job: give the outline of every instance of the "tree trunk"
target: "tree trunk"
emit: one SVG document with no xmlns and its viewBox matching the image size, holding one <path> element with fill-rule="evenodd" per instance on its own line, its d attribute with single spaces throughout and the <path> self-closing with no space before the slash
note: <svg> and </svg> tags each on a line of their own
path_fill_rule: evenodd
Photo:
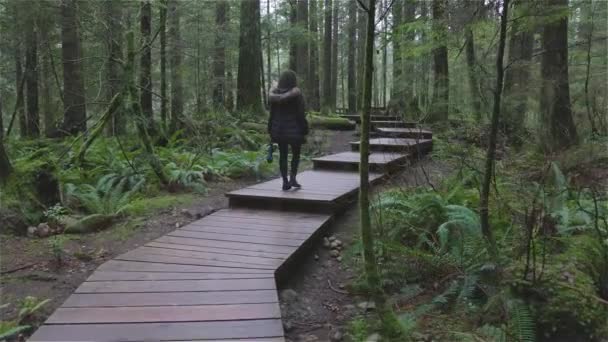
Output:
<svg viewBox="0 0 608 342">
<path fill-rule="evenodd" d="M 168 102 L 167 93 L 167 83 L 166 60 L 167 58 L 166 53 L 167 39 L 166 35 L 167 15 L 167 0 L 161 0 L 159 12 L 160 49 L 160 97 L 161 95 L 160 112 L 161 122 L 164 127 L 167 123 L 168 111 L 167 106 Z"/>
<path fill-rule="evenodd" d="M 152 103 L 152 88 L 151 65 L 151 4 L 149 0 L 141 0 L 140 15 L 140 25 L 141 39 L 140 43 L 142 48 L 140 56 L 140 78 L 139 82 L 140 94 L 140 104 L 147 131 L 152 135 L 156 135 L 156 129 L 154 121 Z"/>
<path fill-rule="evenodd" d="M 394 3 L 392 9 L 393 23 L 392 40 L 393 54 L 393 73 L 392 98 L 394 102 L 401 100 L 403 83 L 402 76 L 403 69 L 402 62 L 402 53 L 401 49 L 402 33 L 401 25 L 403 24 L 402 19 L 403 5 L 403 1 L 398 1 Z"/>
<path fill-rule="evenodd" d="M 25 45 L 26 43 L 26 68 L 25 72 L 26 82 L 26 136 L 32 138 L 39 137 L 40 133 L 39 122 L 38 83 L 38 65 L 37 42 L 37 38 L 36 7 L 33 10 L 34 13 L 29 15 L 26 20 Z"/>
<path fill-rule="evenodd" d="M 296 44 L 297 52 L 296 58 L 297 66 L 296 72 L 301 79 L 300 86 L 303 90 L 305 95 L 309 94 L 309 86 L 310 82 L 309 79 L 309 43 L 307 39 L 299 39 Z M 297 21 L 299 26 L 305 34 L 305 38 L 309 36 L 308 27 L 308 0 L 298 0 L 297 11 Z"/>
<path fill-rule="evenodd" d="M 84 84 L 83 63 L 80 37 L 78 29 L 78 21 L 77 17 L 78 9 L 77 0 L 62 0 L 61 5 L 62 60 L 63 66 L 64 98 L 64 114 L 63 129 L 65 134 L 74 135 L 86 131 L 86 100 Z"/>
<path fill-rule="evenodd" d="M 312 0 L 308 2 L 310 6 L 309 15 L 309 29 L 311 37 L 309 42 L 310 46 L 309 81 L 309 91 L 308 100 L 309 106 L 312 110 L 319 111 L 320 109 L 320 96 L 319 65 L 319 40 L 318 33 L 317 8 L 318 0 Z"/>
<path fill-rule="evenodd" d="M 122 46 L 123 41 L 122 18 L 122 9 L 120 1 L 115 0 L 105 1 L 106 11 L 106 19 L 108 27 L 107 40 L 108 60 L 106 66 L 106 75 L 108 86 L 106 96 L 106 100 L 110 103 L 115 96 L 121 91 L 124 86 L 123 80 L 121 60 L 123 60 Z M 122 111 L 115 111 L 106 128 L 107 135 L 122 135 L 126 133 L 126 120 Z"/>
<path fill-rule="evenodd" d="M 292 31 L 290 34 L 289 59 L 289 69 L 296 72 L 298 67 L 297 62 L 297 45 L 298 37 L 296 33 Z M 297 24 L 297 0 L 287 0 L 290 8 L 289 17 L 289 23 L 291 28 L 295 28 Z"/>
<path fill-rule="evenodd" d="M 262 107 L 260 76 L 261 36 L 260 35 L 260 0 L 241 1 L 240 14 L 239 55 L 237 81 L 237 110 L 244 113 L 248 112 L 261 115 L 264 111 Z"/>
<path fill-rule="evenodd" d="M 51 57 L 52 50 L 47 49 L 46 53 L 42 53 L 41 64 L 41 77 L 42 75 L 40 91 L 41 109 L 43 114 L 44 132 L 45 137 L 52 137 L 55 132 L 55 115 L 56 109 L 54 103 L 53 88 L 51 79 L 53 72 Z M 50 42 L 49 32 L 51 23 L 44 21 L 45 26 L 39 25 L 40 39 L 46 47 L 56 43 L 54 42 Z M 41 18 L 41 24 L 44 19 Z"/>
<path fill-rule="evenodd" d="M 375 8 L 375 0 L 368 0 L 368 13 L 366 33 L 366 43 L 364 65 L 365 70 L 363 79 L 364 89 L 364 96 L 361 118 L 360 164 L 359 169 L 360 178 L 359 199 L 360 222 L 361 228 L 361 237 L 363 248 L 363 257 L 365 274 L 372 298 L 376 305 L 376 309 L 383 324 L 383 331 L 390 340 L 400 340 L 399 323 L 387 302 L 382 288 L 374 250 L 374 237 L 371 225 L 369 194 L 370 185 L 369 180 L 369 142 L 371 111 L 374 50 Z"/>
<path fill-rule="evenodd" d="M 272 77 L 271 70 L 272 72 L 271 59 L 272 55 L 271 54 L 271 41 L 272 43 L 271 34 L 271 29 L 270 20 L 271 16 L 270 7 L 270 0 L 266 1 L 267 7 L 266 12 L 268 22 L 267 29 L 267 70 L 266 69 L 267 75 L 267 80 L 268 86 L 264 89 L 264 93 L 265 92 L 269 91 L 272 86 Z M 277 65 L 277 69 L 281 66 Z"/>
<path fill-rule="evenodd" d="M 22 62 L 23 55 L 22 54 L 22 35 L 20 34 L 21 26 L 21 12 L 20 5 L 16 0 L 13 4 L 14 18 L 13 24 L 15 28 L 14 39 L 14 47 L 13 45 L 15 63 L 16 79 L 16 98 L 15 113 L 19 120 L 20 136 L 27 136 L 27 124 L 23 98 L 24 98 L 23 85 L 25 80 Z M 12 118 L 8 125 L 7 136 L 11 133 L 14 120 Z"/>
<path fill-rule="evenodd" d="M 357 50 L 356 65 L 358 66 L 357 71 L 357 77 L 356 77 L 359 82 L 357 82 L 358 89 L 357 90 L 357 97 L 358 101 L 357 106 L 358 110 L 362 110 L 363 106 L 364 79 L 365 59 L 365 45 L 366 23 L 366 16 L 360 11 L 359 11 L 357 20 L 358 24 L 357 31 L 357 43 L 358 47 Z M 363 0 L 364 4 L 367 1 Z"/>
<path fill-rule="evenodd" d="M 433 29 L 436 42 L 436 46 L 433 50 L 434 72 L 433 100 L 429 118 L 430 122 L 443 121 L 448 120 L 449 100 L 448 56 L 448 53 L 446 45 L 447 35 L 445 12 L 447 5 L 446 0 L 433 0 L 432 6 L 433 16 Z"/>
<path fill-rule="evenodd" d="M 325 0 L 324 13 L 324 30 L 323 53 L 323 70 L 322 103 L 321 108 L 324 113 L 331 111 L 331 99 L 332 73 L 331 69 L 332 63 L 332 55 L 331 57 L 332 49 L 332 0 Z"/>
<path fill-rule="evenodd" d="M 335 112 L 336 105 L 337 99 L 337 91 L 338 61 L 338 17 L 339 11 L 338 0 L 333 0 L 332 29 L 331 54 L 331 95 L 330 104 L 331 112 Z"/>
<path fill-rule="evenodd" d="M 465 43 L 466 61 L 468 69 L 468 78 L 469 82 L 470 96 L 472 103 L 473 116 L 477 122 L 481 121 L 481 105 L 478 80 L 477 79 L 477 72 L 475 50 L 473 30 L 468 26 L 465 30 Z"/>
<path fill-rule="evenodd" d="M 348 38 L 347 64 L 348 84 L 348 112 L 352 114 L 357 112 L 357 85 L 355 65 L 356 51 L 356 28 L 357 6 L 356 1 L 350 1 L 348 5 L 348 26 L 347 30 Z"/>
<path fill-rule="evenodd" d="M 504 96 L 502 107 L 503 114 L 502 127 L 503 133 L 507 134 L 512 137 L 520 133 L 524 126 L 525 116 L 527 109 L 530 75 L 530 65 L 532 57 L 534 41 L 534 33 L 530 31 L 521 22 L 521 20 L 515 20 L 513 24 L 508 45 L 508 63 L 509 67 L 506 71 L 505 77 Z M 530 4 L 520 1 L 513 3 L 513 8 L 516 18 L 527 13 L 528 13 Z"/>
<path fill-rule="evenodd" d="M 2 103 L 2 98 L 0 93 L 0 183 L 4 183 L 8 178 L 12 172 L 12 166 L 4 147 L 4 132 L 3 123 L 2 116 L 3 118 Z"/>
<path fill-rule="evenodd" d="M 215 54 L 213 62 L 214 78 L 213 103 L 216 108 L 223 108 L 225 99 L 224 93 L 225 91 L 225 60 L 226 56 L 225 51 L 224 38 L 226 27 L 226 18 L 228 6 L 228 2 L 220 0 L 216 4 L 215 21 L 217 34 L 215 38 Z"/>
<path fill-rule="evenodd" d="M 170 101 L 171 110 L 170 131 L 174 132 L 181 127 L 183 111 L 183 104 L 182 95 L 183 91 L 182 78 L 182 55 L 181 47 L 182 47 L 180 28 L 180 13 L 178 4 L 179 0 L 168 0 L 169 23 L 170 55 L 170 60 L 171 96 L 171 103 Z"/>
<path fill-rule="evenodd" d="M 383 23 L 383 32 L 384 30 L 383 39 L 382 64 L 383 68 L 382 69 L 382 107 L 386 108 L 387 94 L 387 79 L 388 69 L 387 65 L 388 57 L 388 16 L 384 16 Z M 386 1 L 382 1 L 383 7 L 384 8 L 388 6 L 388 4 Z"/>
<path fill-rule="evenodd" d="M 494 167 L 495 159 L 497 134 L 500 119 L 501 103 L 501 98 L 503 86 L 503 76 L 504 72 L 503 61 L 505 46 L 509 4 L 509 0 L 503 0 L 502 11 L 500 25 L 500 32 L 498 50 L 496 60 L 496 86 L 494 92 L 494 101 L 489 142 L 486 155 L 485 167 L 479 205 L 481 229 L 484 236 L 488 243 L 488 249 L 495 262 L 497 262 L 498 252 L 489 221 L 489 198 Z"/>
<path fill-rule="evenodd" d="M 540 126 L 542 130 L 541 138 L 542 144 L 546 151 L 554 152 L 576 144 L 578 139 L 576 129 L 573 120 L 570 99 L 568 68 L 568 18 L 565 16 L 545 24 L 542 34 L 542 46 L 544 52 L 541 57 L 541 78 L 542 76 L 540 107 L 541 111 L 541 119 Z M 568 6 L 568 0 L 554 0 L 545 3 L 548 10 L 557 11 Z"/>
<path fill-rule="evenodd" d="M 421 67 L 420 92 L 419 90 L 420 98 L 420 103 L 423 108 L 423 111 L 426 112 L 429 110 L 429 100 L 430 96 L 429 93 L 430 83 L 429 79 L 430 71 L 430 62 L 431 56 L 427 54 L 423 54 L 422 57 Z M 426 1 L 419 1 L 421 17 L 425 22 L 428 21 L 429 14 L 428 13 L 428 5 Z M 428 44 L 428 36 L 425 29 L 421 29 L 420 36 L 421 44 Z"/>
</svg>

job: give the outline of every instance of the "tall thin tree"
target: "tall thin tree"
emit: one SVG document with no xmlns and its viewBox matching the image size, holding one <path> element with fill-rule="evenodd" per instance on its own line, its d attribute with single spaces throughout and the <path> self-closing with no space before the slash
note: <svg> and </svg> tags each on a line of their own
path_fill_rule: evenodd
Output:
<svg viewBox="0 0 608 342">
<path fill-rule="evenodd" d="M 152 102 L 152 87 L 151 62 L 151 19 L 152 15 L 151 4 L 149 0 L 142 0 L 140 6 L 140 32 L 141 46 L 142 48 L 140 56 L 140 76 L 139 80 L 140 96 L 140 104 L 146 128 L 151 135 L 155 135 L 156 129 L 154 121 Z"/>
<path fill-rule="evenodd" d="M 260 0 L 251 0 L 240 2 L 240 24 L 237 84 L 237 110 L 243 112 L 250 112 L 255 114 L 259 114 L 263 113 L 261 93 L 260 75 L 261 51 L 260 20 Z"/>
<path fill-rule="evenodd" d="M 572 115 L 570 96 L 568 68 L 568 16 L 563 14 L 557 18 L 545 24 L 542 33 L 542 46 L 544 52 L 541 57 L 541 76 L 542 80 L 540 97 L 541 123 L 541 141 L 544 148 L 549 151 L 556 151 L 570 146 L 576 143 L 578 138 Z M 568 5 L 568 0 L 545 0 L 545 8 L 552 14 L 564 13 Z"/>
<path fill-rule="evenodd" d="M 168 103 L 167 86 L 167 56 L 166 52 L 167 40 L 167 34 L 166 30 L 167 20 L 167 0 L 161 0 L 159 8 L 159 25 L 160 47 L 160 98 L 160 117 L 162 125 L 165 126 L 167 123 L 168 111 L 167 107 Z"/>
<path fill-rule="evenodd" d="M 87 125 L 86 120 L 86 100 L 84 83 L 83 62 L 79 29 L 78 28 L 78 0 L 61 0 L 61 24 L 63 75 L 64 91 L 64 114 L 63 129 L 66 134 L 75 135 L 86 130 Z"/>
<path fill-rule="evenodd" d="M 357 95 L 356 91 L 357 87 L 356 71 L 355 67 L 356 49 L 357 44 L 356 41 L 356 29 L 357 7 L 356 1 L 350 1 L 348 5 L 348 25 L 347 29 L 348 35 L 347 62 L 347 78 L 348 111 L 350 113 L 357 113 Z"/>
<path fill-rule="evenodd" d="M 40 135 L 39 120 L 39 108 L 38 85 L 38 55 L 37 48 L 38 44 L 37 35 L 38 30 L 36 17 L 39 9 L 36 3 L 32 3 L 30 9 L 32 11 L 26 18 L 25 46 L 26 48 L 26 66 L 25 70 L 26 84 L 26 135 L 31 138 L 35 138 Z"/>
<path fill-rule="evenodd" d="M 180 127 L 183 120 L 183 102 L 182 95 L 183 91 L 182 74 L 182 47 L 180 25 L 180 9 L 178 0 L 168 0 L 169 33 L 170 55 L 171 100 L 170 104 L 171 110 L 170 131 L 174 132 Z"/>
<path fill-rule="evenodd" d="M 429 121 L 443 121 L 448 119 L 449 99 L 448 55 L 446 43 L 447 37 L 447 24 L 446 16 L 447 0 L 433 0 L 432 4 L 433 24 L 434 37 L 436 46 L 433 50 L 434 72 L 433 99 L 429 119 Z"/>
<path fill-rule="evenodd" d="M 325 0 L 324 15 L 324 29 L 323 52 L 323 79 L 321 103 L 321 108 L 324 113 L 328 112 L 332 109 L 331 101 L 332 71 L 331 73 L 332 61 L 332 0 Z"/>
<path fill-rule="evenodd" d="M 304 35 L 304 38 L 298 40 L 296 44 L 297 52 L 296 58 L 297 66 L 296 71 L 301 80 L 300 85 L 306 95 L 309 93 L 309 72 L 308 68 L 310 67 L 309 60 L 309 43 L 308 20 L 308 0 L 298 0 L 297 11 L 297 22 L 299 27 Z"/>
<path fill-rule="evenodd" d="M 216 32 L 215 43 L 215 50 L 213 62 L 214 78 L 213 103 L 216 108 L 224 108 L 225 95 L 224 97 L 226 83 L 225 70 L 225 62 L 226 56 L 225 49 L 224 36 L 226 28 L 226 19 L 228 7 L 228 2 L 219 0 L 221 1 L 216 2 L 215 15 Z"/>
<path fill-rule="evenodd" d="M 307 97 L 310 108 L 316 111 L 320 111 L 320 96 L 319 65 L 319 48 L 318 25 L 318 12 L 317 10 L 318 0 L 311 0 L 309 3 L 309 29 L 310 33 L 309 48 L 310 52 L 309 69 L 309 93 Z"/>
<path fill-rule="evenodd" d="M 337 92 L 338 64 L 338 41 L 339 37 L 338 34 L 339 2 L 338 0 L 334 0 L 332 5 L 332 29 L 331 52 L 331 74 L 330 107 L 332 112 L 336 111 L 335 110 L 337 99 Z"/>
<path fill-rule="evenodd" d="M 2 122 L 2 104 L 3 99 L 0 93 L 0 183 L 4 183 L 8 178 L 12 172 L 13 168 L 7 153 L 5 149 L 4 142 L 4 128 Z"/>
<path fill-rule="evenodd" d="M 500 30 L 496 63 L 496 86 L 494 90 L 494 101 L 491 125 L 491 130 L 486 155 L 484 174 L 481 190 L 480 201 L 479 205 L 481 229 L 484 236 L 488 243 L 490 254 L 496 262 L 498 254 L 496 244 L 490 225 L 489 218 L 489 197 L 495 161 L 498 128 L 500 119 L 501 105 L 501 97 L 503 89 L 503 79 L 504 71 L 503 60 L 505 47 L 509 4 L 509 0 L 503 0 L 500 26 Z"/>
</svg>

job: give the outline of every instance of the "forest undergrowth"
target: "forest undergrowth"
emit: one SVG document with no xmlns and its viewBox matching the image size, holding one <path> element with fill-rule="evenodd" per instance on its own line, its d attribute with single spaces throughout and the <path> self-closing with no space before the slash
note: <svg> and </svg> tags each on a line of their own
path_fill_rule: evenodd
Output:
<svg viewBox="0 0 608 342">
<path fill-rule="evenodd" d="M 498 258 L 492 259 L 481 231 L 478 211 L 485 141 L 483 127 L 461 123 L 454 127 L 434 127 L 434 158 L 451 165 L 452 175 L 438 183 L 416 188 L 399 187 L 378 194 L 373 200 L 375 247 L 383 288 L 398 316 L 405 340 L 431 341 L 602 341 L 608 337 L 608 199 L 605 192 L 608 157 L 603 148 L 606 138 L 593 138 L 559 154 L 549 156 L 528 147 L 515 148 L 505 142 L 499 145 L 490 209 L 490 221 L 498 246 Z M 382 335 L 382 325 L 372 315 L 359 317 L 350 323 L 350 334 L 354 341 L 365 341 L 375 332 Z M 350 260 L 362 275 L 361 246 L 358 238 L 350 253 Z M 353 293 L 364 294 L 369 290 L 362 276 L 352 283 Z"/>
</svg>

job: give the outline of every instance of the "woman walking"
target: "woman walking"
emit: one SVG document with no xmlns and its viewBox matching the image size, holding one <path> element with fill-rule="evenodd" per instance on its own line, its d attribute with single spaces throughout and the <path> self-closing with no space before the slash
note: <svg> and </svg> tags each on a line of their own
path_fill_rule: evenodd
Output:
<svg viewBox="0 0 608 342">
<path fill-rule="evenodd" d="M 277 87 L 272 89 L 268 97 L 270 106 L 270 115 L 268 123 L 268 132 L 271 137 L 271 141 L 278 144 L 280 156 L 279 160 L 280 170 L 283 181 L 282 189 L 287 190 L 302 187 L 296 180 L 297 171 L 300 159 L 301 146 L 305 141 L 305 137 L 308 133 L 308 123 L 305 117 L 305 104 L 303 95 L 301 91 L 297 86 L 296 75 L 293 71 L 289 70 L 283 72 L 280 76 Z M 288 180 L 288 150 L 290 146 L 292 153 L 290 176 Z"/>
</svg>

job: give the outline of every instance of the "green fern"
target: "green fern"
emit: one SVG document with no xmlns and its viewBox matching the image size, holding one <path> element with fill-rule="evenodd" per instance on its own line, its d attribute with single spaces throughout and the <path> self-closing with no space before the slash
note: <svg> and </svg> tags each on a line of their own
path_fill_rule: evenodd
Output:
<svg viewBox="0 0 608 342">
<path fill-rule="evenodd" d="M 134 196 L 140 190 L 144 182 L 143 178 L 128 191 L 124 191 L 127 180 L 123 178 L 117 185 L 106 182 L 102 177 L 95 186 L 88 184 L 78 186 L 71 184 L 66 185 L 66 192 L 70 202 L 77 202 L 80 206 L 84 208 L 87 213 L 92 214 L 117 215 L 122 214 L 127 207 Z"/>
<path fill-rule="evenodd" d="M 519 300 L 508 300 L 509 314 L 509 323 L 511 332 L 516 338 L 518 342 L 534 342 L 536 338 L 535 329 L 535 323 L 531 313 L 527 305 Z"/>
</svg>

